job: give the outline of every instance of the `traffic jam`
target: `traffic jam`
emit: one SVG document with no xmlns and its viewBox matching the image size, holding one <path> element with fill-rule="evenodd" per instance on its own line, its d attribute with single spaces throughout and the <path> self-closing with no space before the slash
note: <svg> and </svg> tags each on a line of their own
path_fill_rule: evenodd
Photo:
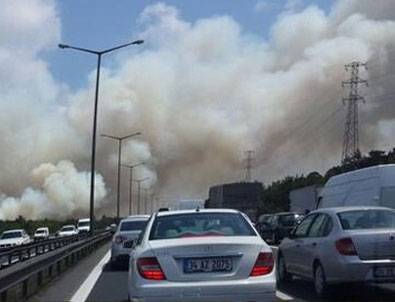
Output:
<svg viewBox="0 0 395 302">
<path fill-rule="evenodd" d="M 337 206 L 318 208 L 308 213 L 285 212 L 260 215 L 255 222 L 240 210 L 204 208 L 177 210 L 163 208 L 150 216 L 146 215 L 129 216 L 120 222 L 113 236 L 110 261 L 112 269 L 128 269 L 128 296 L 130 301 L 246 301 L 279 301 L 277 289 L 290 284 L 299 279 L 304 280 L 312 286 L 315 298 L 325 301 L 339 301 L 338 286 L 371 286 L 395 283 L 395 209 L 374 205 L 355 205 L 355 200 L 346 199 L 338 193 L 333 194 L 333 183 L 339 184 L 345 176 L 337 176 L 323 190 L 321 204 L 330 203 Z M 394 167 L 381 167 L 377 170 L 389 169 Z M 335 204 L 342 199 L 343 206 Z"/>
</svg>

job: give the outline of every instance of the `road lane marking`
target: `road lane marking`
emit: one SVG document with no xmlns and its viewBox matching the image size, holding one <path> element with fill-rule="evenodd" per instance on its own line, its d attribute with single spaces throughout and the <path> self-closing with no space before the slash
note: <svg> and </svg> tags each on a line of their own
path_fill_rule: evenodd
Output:
<svg viewBox="0 0 395 302">
<path fill-rule="evenodd" d="M 109 250 L 100 261 L 94 268 L 89 275 L 74 294 L 70 301 L 73 302 L 85 302 L 93 288 L 102 272 L 103 268 L 110 259 L 110 255 L 111 251 Z"/>
<path fill-rule="evenodd" d="M 282 300 L 285 301 L 290 301 L 294 300 L 294 298 L 282 292 L 277 290 L 276 292 L 276 296 Z"/>
</svg>

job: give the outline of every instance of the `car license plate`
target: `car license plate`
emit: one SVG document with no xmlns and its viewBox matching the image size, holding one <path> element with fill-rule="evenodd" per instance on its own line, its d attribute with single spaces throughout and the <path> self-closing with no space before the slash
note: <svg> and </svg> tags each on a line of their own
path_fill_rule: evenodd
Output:
<svg viewBox="0 0 395 302">
<path fill-rule="evenodd" d="M 374 277 L 379 278 L 395 278 L 395 267 L 375 267 L 373 273 Z"/>
<path fill-rule="evenodd" d="M 201 273 L 222 272 L 227 272 L 231 271 L 233 267 L 232 258 L 230 257 L 214 257 L 212 258 L 192 258 L 184 259 L 184 273 Z"/>
</svg>

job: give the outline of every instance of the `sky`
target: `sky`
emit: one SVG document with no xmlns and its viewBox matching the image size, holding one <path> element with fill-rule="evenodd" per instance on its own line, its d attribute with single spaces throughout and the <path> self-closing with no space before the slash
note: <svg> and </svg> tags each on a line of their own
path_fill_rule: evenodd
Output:
<svg viewBox="0 0 395 302">
<path fill-rule="evenodd" d="M 392 149 L 395 145 L 395 114 L 393 81 L 395 73 L 395 2 L 391 0 L 281 1 L 257 0 L 114 1 L 0 0 L 0 167 L 0 219 L 11 219 L 21 215 L 27 218 L 50 218 L 63 219 L 87 214 L 89 207 L 91 143 L 96 60 L 94 56 L 56 47 L 60 43 L 101 50 L 138 39 L 144 39 L 146 43 L 105 55 L 101 72 L 98 124 L 98 133 L 122 136 L 141 130 L 142 135 L 125 141 L 122 146 L 122 162 L 126 164 L 147 163 L 135 169 L 135 178 L 150 178 L 144 185 L 158 200 L 205 199 L 211 185 L 245 180 L 244 159 L 246 150 L 254 150 L 253 179 L 268 184 L 285 176 L 307 174 L 313 171 L 323 172 L 340 163 L 346 110 L 342 100 L 349 92 L 340 84 L 351 76 L 343 66 L 354 61 L 367 62 L 368 70 L 360 69 L 360 76 L 369 81 L 369 87 L 360 87 L 360 93 L 366 97 L 366 102 L 360 104 L 360 147 L 363 154 L 373 149 Z M 98 136 L 95 178 L 97 213 L 113 215 L 115 210 L 118 149 L 114 142 Z M 121 210 L 124 214 L 128 206 L 128 171 L 123 169 L 121 173 Z"/>
<path fill-rule="evenodd" d="M 72 0 L 68 1 L 55 1 L 61 22 L 61 32 L 62 42 L 72 45 L 95 49 L 109 48 L 138 38 L 139 22 L 139 16 L 144 8 L 160 1 L 134 0 L 118 0 L 114 1 L 104 0 L 86 1 Z M 206 18 L 217 15 L 228 15 L 238 22 L 246 33 L 268 39 L 270 34 L 270 28 L 281 13 L 287 8 L 294 11 L 299 11 L 311 4 L 317 5 L 327 12 L 334 1 L 330 0 L 309 1 L 305 0 L 187 0 L 169 0 L 161 2 L 177 7 L 184 19 L 194 22 L 202 18 Z M 52 48 L 45 54 L 55 78 L 66 83 L 74 88 L 80 88 L 86 85 L 87 76 L 95 66 L 96 62 L 94 58 L 90 58 L 83 54 L 67 54 Z M 118 54 L 113 54 L 104 60 L 103 65 L 112 64 L 112 56 Z M 137 50 L 128 49 L 124 51 L 132 52 Z"/>
</svg>

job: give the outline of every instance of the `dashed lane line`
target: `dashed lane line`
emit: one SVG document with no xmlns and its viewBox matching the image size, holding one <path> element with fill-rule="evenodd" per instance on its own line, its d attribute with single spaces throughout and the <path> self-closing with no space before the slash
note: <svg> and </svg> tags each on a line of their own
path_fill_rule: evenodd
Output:
<svg viewBox="0 0 395 302">
<path fill-rule="evenodd" d="M 73 302 L 85 302 L 93 288 L 102 272 L 103 268 L 109 260 L 111 251 L 109 250 L 100 261 L 94 268 L 73 296 L 70 301 Z"/>
</svg>

